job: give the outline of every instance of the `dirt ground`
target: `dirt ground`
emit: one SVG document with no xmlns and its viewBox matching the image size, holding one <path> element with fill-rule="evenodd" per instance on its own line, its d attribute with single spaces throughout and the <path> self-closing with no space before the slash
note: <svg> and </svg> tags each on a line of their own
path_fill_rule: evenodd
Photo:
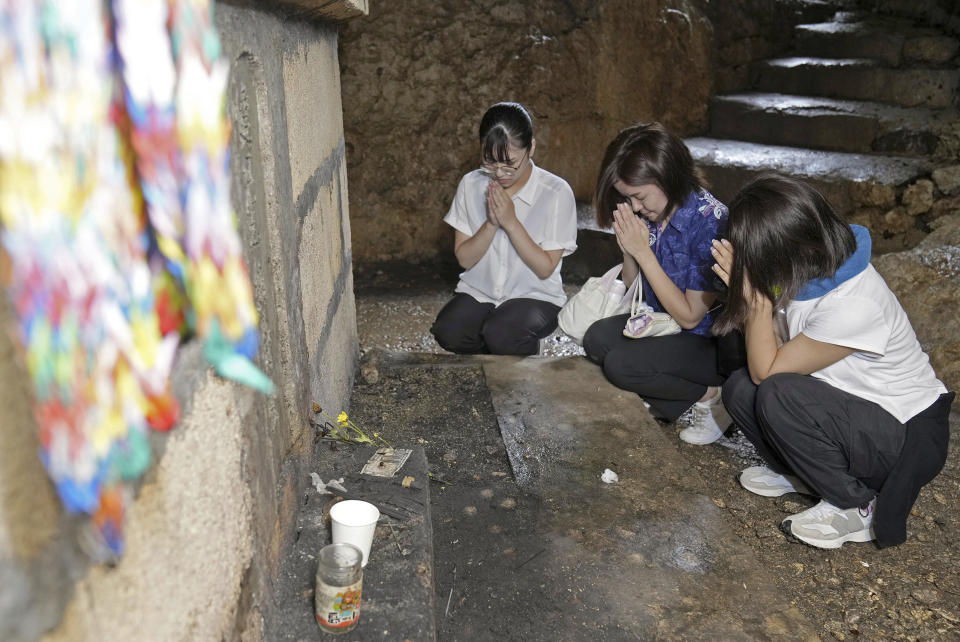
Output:
<svg viewBox="0 0 960 642">
<path fill-rule="evenodd" d="M 454 357 L 428 355 L 442 352 L 429 334 L 429 325 L 454 288 L 455 272 L 440 265 L 357 267 L 355 277 L 362 366 L 350 408 L 353 416 L 384 431 L 396 430 L 395 438 L 422 440 L 436 479 L 431 487 L 435 546 L 436 615 L 440 640 L 499 637 L 512 640 L 523 629 L 527 640 L 583 639 L 567 630 L 560 614 L 569 597 L 514 572 L 509 578 L 483 568 L 483 558 L 509 555 L 519 570 L 537 555 L 536 533 L 531 530 L 531 513 L 546 509 L 516 490 L 489 399 L 475 366 L 445 367 L 458 362 Z M 676 446 L 703 485 L 700 491 L 728 514 L 735 533 L 771 573 L 779 590 L 826 639 L 901 640 L 960 640 L 960 544 L 954 535 L 960 525 L 954 508 L 960 499 L 960 456 L 957 452 L 958 412 L 951 417 L 951 451 L 943 472 L 921 492 L 908 523 L 908 541 L 897 547 L 880 550 L 873 544 L 847 544 L 835 551 L 818 550 L 787 539 L 778 528 L 782 518 L 812 505 L 814 500 L 795 494 L 773 499 L 756 496 L 742 489 L 736 481 L 737 472 L 758 462 L 751 446 L 736 429 L 716 444 L 700 447 L 676 441 Z M 540 622 L 518 628 L 492 615 L 539 602 Z M 556 357 L 582 354 L 577 345 L 557 334 L 546 343 L 545 353 Z M 595 639 L 635 639 L 622 631 L 601 629 Z M 513 544 L 506 546 L 495 536 L 505 530 L 517 534 Z M 400 368 L 395 353 L 419 353 Z M 676 426 L 666 424 L 661 429 L 676 433 Z"/>
</svg>

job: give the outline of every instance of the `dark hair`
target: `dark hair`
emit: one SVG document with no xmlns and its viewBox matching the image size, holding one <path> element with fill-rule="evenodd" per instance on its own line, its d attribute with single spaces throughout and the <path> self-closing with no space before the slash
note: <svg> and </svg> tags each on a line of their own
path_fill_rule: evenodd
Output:
<svg viewBox="0 0 960 642">
<path fill-rule="evenodd" d="M 682 203 L 691 192 L 702 188 L 705 182 L 685 144 L 658 122 L 634 124 L 622 130 L 607 147 L 598 177 L 593 200 L 597 221 L 601 227 L 607 228 L 613 223 L 612 213 L 618 203 L 625 200 L 613 186 L 617 179 L 630 186 L 653 184 L 663 191 L 668 200 L 667 211 Z"/>
<path fill-rule="evenodd" d="M 482 118 L 479 129 L 479 137 L 482 147 L 482 157 L 484 162 L 495 163 L 511 163 L 508 153 L 508 146 L 512 142 L 524 149 L 530 149 L 533 139 L 533 125 L 531 116 L 523 106 L 515 102 L 500 102 L 489 108 Z"/>
<path fill-rule="evenodd" d="M 849 224 L 838 216 L 821 193 L 805 182 L 774 174 L 763 174 L 742 188 L 729 205 L 727 237 L 733 247 L 734 252 L 726 305 L 714 328 L 714 334 L 723 334 L 731 329 L 744 327 L 749 314 L 749 303 L 742 295 L 743 276 L 747 272 L 752 287 L 766 296 L 776 307 L 792 299 L 809 280 L 832 276 L 856 250 L 856 241 Z"/>
</svg>

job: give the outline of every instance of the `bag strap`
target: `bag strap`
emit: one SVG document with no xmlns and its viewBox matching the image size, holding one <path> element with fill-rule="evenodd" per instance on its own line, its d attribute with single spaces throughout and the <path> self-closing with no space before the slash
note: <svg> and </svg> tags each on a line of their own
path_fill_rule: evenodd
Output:
<svg viewBox="0 0 960 642">
<path fill-rule="evenodd" d="M 642 277 L 642 273 L 638 270 L 637 277 L 631 285 L 627 294 L 630 298 L 631 303 L 630 304 L 631 316 L 638 314 L 645 305 L 643 302 L 643 289 L 640 284 Z"/>
</svg>

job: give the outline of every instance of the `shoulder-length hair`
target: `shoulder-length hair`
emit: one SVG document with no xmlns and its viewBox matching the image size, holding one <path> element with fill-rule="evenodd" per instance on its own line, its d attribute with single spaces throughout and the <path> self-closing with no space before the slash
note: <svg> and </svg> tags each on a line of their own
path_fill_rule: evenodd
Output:
<svg viewBox="0 0 960 642">
<path fill-rule="evenodd" d="M 752 288 L 766 297 L 777 307 L 793 299 L 801 288 L 811 279 L 831 277 L 856 250 L 856 241 L 850 226 L 838 216 L 820 192 L 805 182 L 774 174 L 764 174 L 742 188 L 729 205 L 727 236 L 734 250 L 726 305 L 715 326 L 714 333 L 720 335 L 732 329 L 744 327 L 750 313 L 750 305 L 743 295 L 744 274 L 748 276 Z"/>
<path fill-rule="evenodd" d="M 613 212 L 619 202 L 623 202 L 624 198 L 613 186 L 618 180 L 630 186 L 637 186 L 653 184 L 663 191 L 668 200 L 666 211 L 670 211 L 684 201 L 691 192 L 702 188 L 705 182 L 686 145 L 658 122 L 636 124 L 624 129 L 611 141 L 606 150 L 597 180 L 593 201 L 598 224 L 602 227 L 611 227 L 613 220 Z"/>
</svg>

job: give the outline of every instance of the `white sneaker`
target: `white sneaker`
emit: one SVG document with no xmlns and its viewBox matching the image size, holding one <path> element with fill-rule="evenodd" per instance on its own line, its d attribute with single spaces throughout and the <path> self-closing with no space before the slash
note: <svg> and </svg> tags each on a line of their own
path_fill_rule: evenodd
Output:
<svg viewBox="0 0 960 642">
<path fill-rule="evenodd" d="M 867 542 L 874 539 L 872 523 L 876 497 L 863 507 L 846 509 L 840 509 L 823 499 L 813 507 L 784 519 L 781 526 L 787 533 L 812 546 L 825 549 L 833 549 L 838 548 L 847 541 L 860 542 Z"/>
<path fill-rule="evenodd" d="M 777 473 L 765 466 L 752 466 L 742 471 L 739 477 L 740 484 L 749 491 L 762 496 L 771 497 L 776 497 L 793 492 L 811 495 L 815 494 L 798 478 L 792 475 L 782 475 Z"/>
<path fill-rule="evenodd" d="M 723 436 L 723 431 L 717 423 L 713 415 L 712 408 L 718 403 L 720 398 L 719 393 L 715 398 L 705 402 L 697 402 L 677 421 L 687 425 L 679 434 L 679 438 L 685 442 L 696 445 L 706 445 L 714 442 Z"/>
</svg>

